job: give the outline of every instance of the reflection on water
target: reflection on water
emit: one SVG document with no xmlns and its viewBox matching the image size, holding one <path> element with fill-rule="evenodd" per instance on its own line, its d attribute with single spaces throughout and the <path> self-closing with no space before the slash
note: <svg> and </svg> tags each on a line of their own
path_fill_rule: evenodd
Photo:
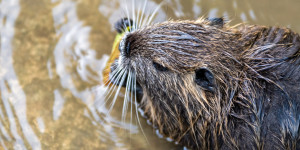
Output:
<svg viewBox="0 0 300 150">
<path fill-rule="evenodd" d="M 39 141 L 28 121 L 26 114 L 26 96 L 20 84 L 16 73 L 13 69 L 13 47 L 12 43 L 14 34 L 15 33 L 14 28 L 15 23 L 20 11 L 19 0 L 13 0 L 11 1 L 2 1 L 1 4 L 1 43 L 1 48 L 0 63 L 1 68 L 0 72 L 1 81 L 0 81 L 2 105 L 1 110 L 1 132 L 2 130 L 1 142 L 4 148 L 8 148 L 8 142 L 12 142 L 9 145 L 16 149 L 24 147 L 29 144 L 33 149 L 40 149 L 41 147 L 40 141 Z M 18 132 L 18 130 L 22 130 L 22 133 Z"/>
<path fill-rule="evenodd" d="M 4 149 L 129 149 L 182 149 L 182 148 L 156 135 L 155 131 L 148 125 L 144 119 L 140 117 L 143 133 L 135 117 L 124 122 L 121 121 L 121 113 L 123 102 L 122 92 L 110 115 L 106 115 L 109 108 L 104 105 L 104 92 L 107 88 L 103 85 L 101 73 L 110 52 L 115 33 L 112 29 L 114 22 L 124 16 L 127 7 L 129 11 L 139 8 L 144 2 L 139 0 L 135 3 L 130 0 L 103 0 L 89 1 L 55 0 L 50 1 L 44 0 L 0 0 L 0 37 L 1 41 L 0 58 L 0 146 Z M 228 1 L 216 0 L 192 0 L 188 1 L 172 0 L 165 0 L 164 4 L 158 12 L 154 22 L 166 20 L 170 18 L 177 19 L 195 19 L 201 16 L 215 17 L 223 16 L 234 24 L 244 21 L 245 23 L 288 26 L 300 33 L 300 19 L 298 15 L 300 11 L 300 2 L 295 0 L 288 0 L 283 3 L 278 0 L 257 1 L 233 0 Z M 149 16 L 161 1 L 149 0 L 145 14 Z"/>
</svg>

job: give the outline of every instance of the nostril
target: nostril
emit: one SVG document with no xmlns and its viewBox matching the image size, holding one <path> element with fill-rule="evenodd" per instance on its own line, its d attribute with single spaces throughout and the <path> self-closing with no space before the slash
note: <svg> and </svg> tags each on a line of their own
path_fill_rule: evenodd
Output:
<svg viewBox="0 0 300 150">
<path fill-rule="evenodd" d="M 125 54 L 128 58 L 130 55 L 130 42 L 128 40 L 126 43 L 125 52 Z"/>
<path fill-rule="evenodd" d="M 127 38 L 127 35 L 125 35 L 122 39 L 119 44 L 119 50 L 121 54 L 127 57 L 131 56 L 130 55 L 131 49 L 131 43 L 130 39 Z"/>
</svg>

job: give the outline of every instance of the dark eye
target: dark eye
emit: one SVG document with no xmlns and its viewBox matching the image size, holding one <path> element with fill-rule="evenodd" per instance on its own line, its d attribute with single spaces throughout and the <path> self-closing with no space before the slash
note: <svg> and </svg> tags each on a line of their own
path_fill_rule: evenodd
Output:
<svg viewBox="0 0 300 150">
<path fill-rule="evenodd" d="M 153 62 L 153 64 L 154 68 L 160 71 L 166 71 L 169 69 L 155 62 Z"/>
</svg>

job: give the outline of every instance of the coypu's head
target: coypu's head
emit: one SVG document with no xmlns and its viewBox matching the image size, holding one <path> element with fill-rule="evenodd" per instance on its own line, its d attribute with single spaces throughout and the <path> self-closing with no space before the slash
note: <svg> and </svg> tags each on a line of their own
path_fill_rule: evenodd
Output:
<svg viewBox="0 0 300 150">
<path fill-rule="evenodd" d="M 300 118 L 290 114 L 298 114 L 297 106 L 299 106 L 299 76 L 300 36 L 289 29 L 276 27 L 268 27 L 256 25 L 246 25 L 236 28 L 223 23 L 223 19 L 201 19 L 194 21 L 169 21 L 137 29 L 129 20 L 123 19 L 121 23 L 121 32 L 132 28 L 133 30 L 125 33 L 119 45 L 120 56 L 111 66 L 111 75 L 110 79 L 114 84 L 126 86 L 125 103 L 129 92 L 137 91 L 142 97 L 139 106 L 159 132 L 181 144 L 193 149 L 262 149 L 266 145 L 266 149 L 279 149 L 274 147 L 289 146 L 291 142 L 296 142 L 299 124 L 296 120 Z M 274 142 L 279 144 L 274 146 Z"/>
<path fill-rule="evenodd" d="M 235 80 L 226 75 L 233 69 L 237 69 L 231 64 L 235 63 L 233 59 L 229 59 L 239 48 L 235 46 L 238 42 L 240 35 L 230 28 L 223 27 L 223 19 L 200 19 L 196 21 L 169 21 L 139 29 L 125 34 L 119 45 L 120 55 L 119 59 L 112 65 L 112 72 L 127 74 L 131 78 L 131 82 L 124 84 L 120 79 L 112 78 L 111 80 L 117 84 L 123 83 L 122 85 L 127 86 L 136 81 L 136 83 L 143 93 L 143 97 L 141 101 L 141 107 L 149 118 L 153 125 L 157 127 L 162 134 L 175 140 L 180 143 L 183 141 L 189 145 L 200 145 L 199 140 L 203 139 L 207 132 L 210 132 L 208 127 L 217 128 L 209 125 L 214 123 L 216 119 L 222 120 L 222 118 L 217 118 L 217 114 L 222 113 L 223 109 L 221 107 L 227 102 L 221 102 L 222 94 L 228 85 L 224 80 Z M 201 130 L 202 134 L 196 133 Z"/>
</svg>

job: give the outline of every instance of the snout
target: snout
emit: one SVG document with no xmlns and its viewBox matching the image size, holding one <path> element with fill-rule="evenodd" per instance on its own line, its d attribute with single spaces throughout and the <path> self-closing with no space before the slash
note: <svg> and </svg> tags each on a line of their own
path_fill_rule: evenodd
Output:
<svg viewBox="0 0 300 150">
<path fill-rule="evenodd" d="M 127 88 L 126 85 L 128 85 L 127 83 L 129 76 L 128 78 L 128 73 L 124 72 L 126 73 L 120 74 L 123 72 L 121 71 L 117 71 L 117 60 L 118 62 L 117 58 L 114 63 L 113 62 L 110 68 L 109 79 L 109 80 L 111 84 L 124 87 Z M 135 85 L 132 85 L 132 83 L 131 84 L 132 86 L 129 89 L 132 93 L 136 94 L 138 102 L 142 99 L 143 93 L 142 87 L 141 86 L 133 76 L 131 76 L 131 81 L 128 82 L 135 81 L 136 81 Z"/>
</svg>

